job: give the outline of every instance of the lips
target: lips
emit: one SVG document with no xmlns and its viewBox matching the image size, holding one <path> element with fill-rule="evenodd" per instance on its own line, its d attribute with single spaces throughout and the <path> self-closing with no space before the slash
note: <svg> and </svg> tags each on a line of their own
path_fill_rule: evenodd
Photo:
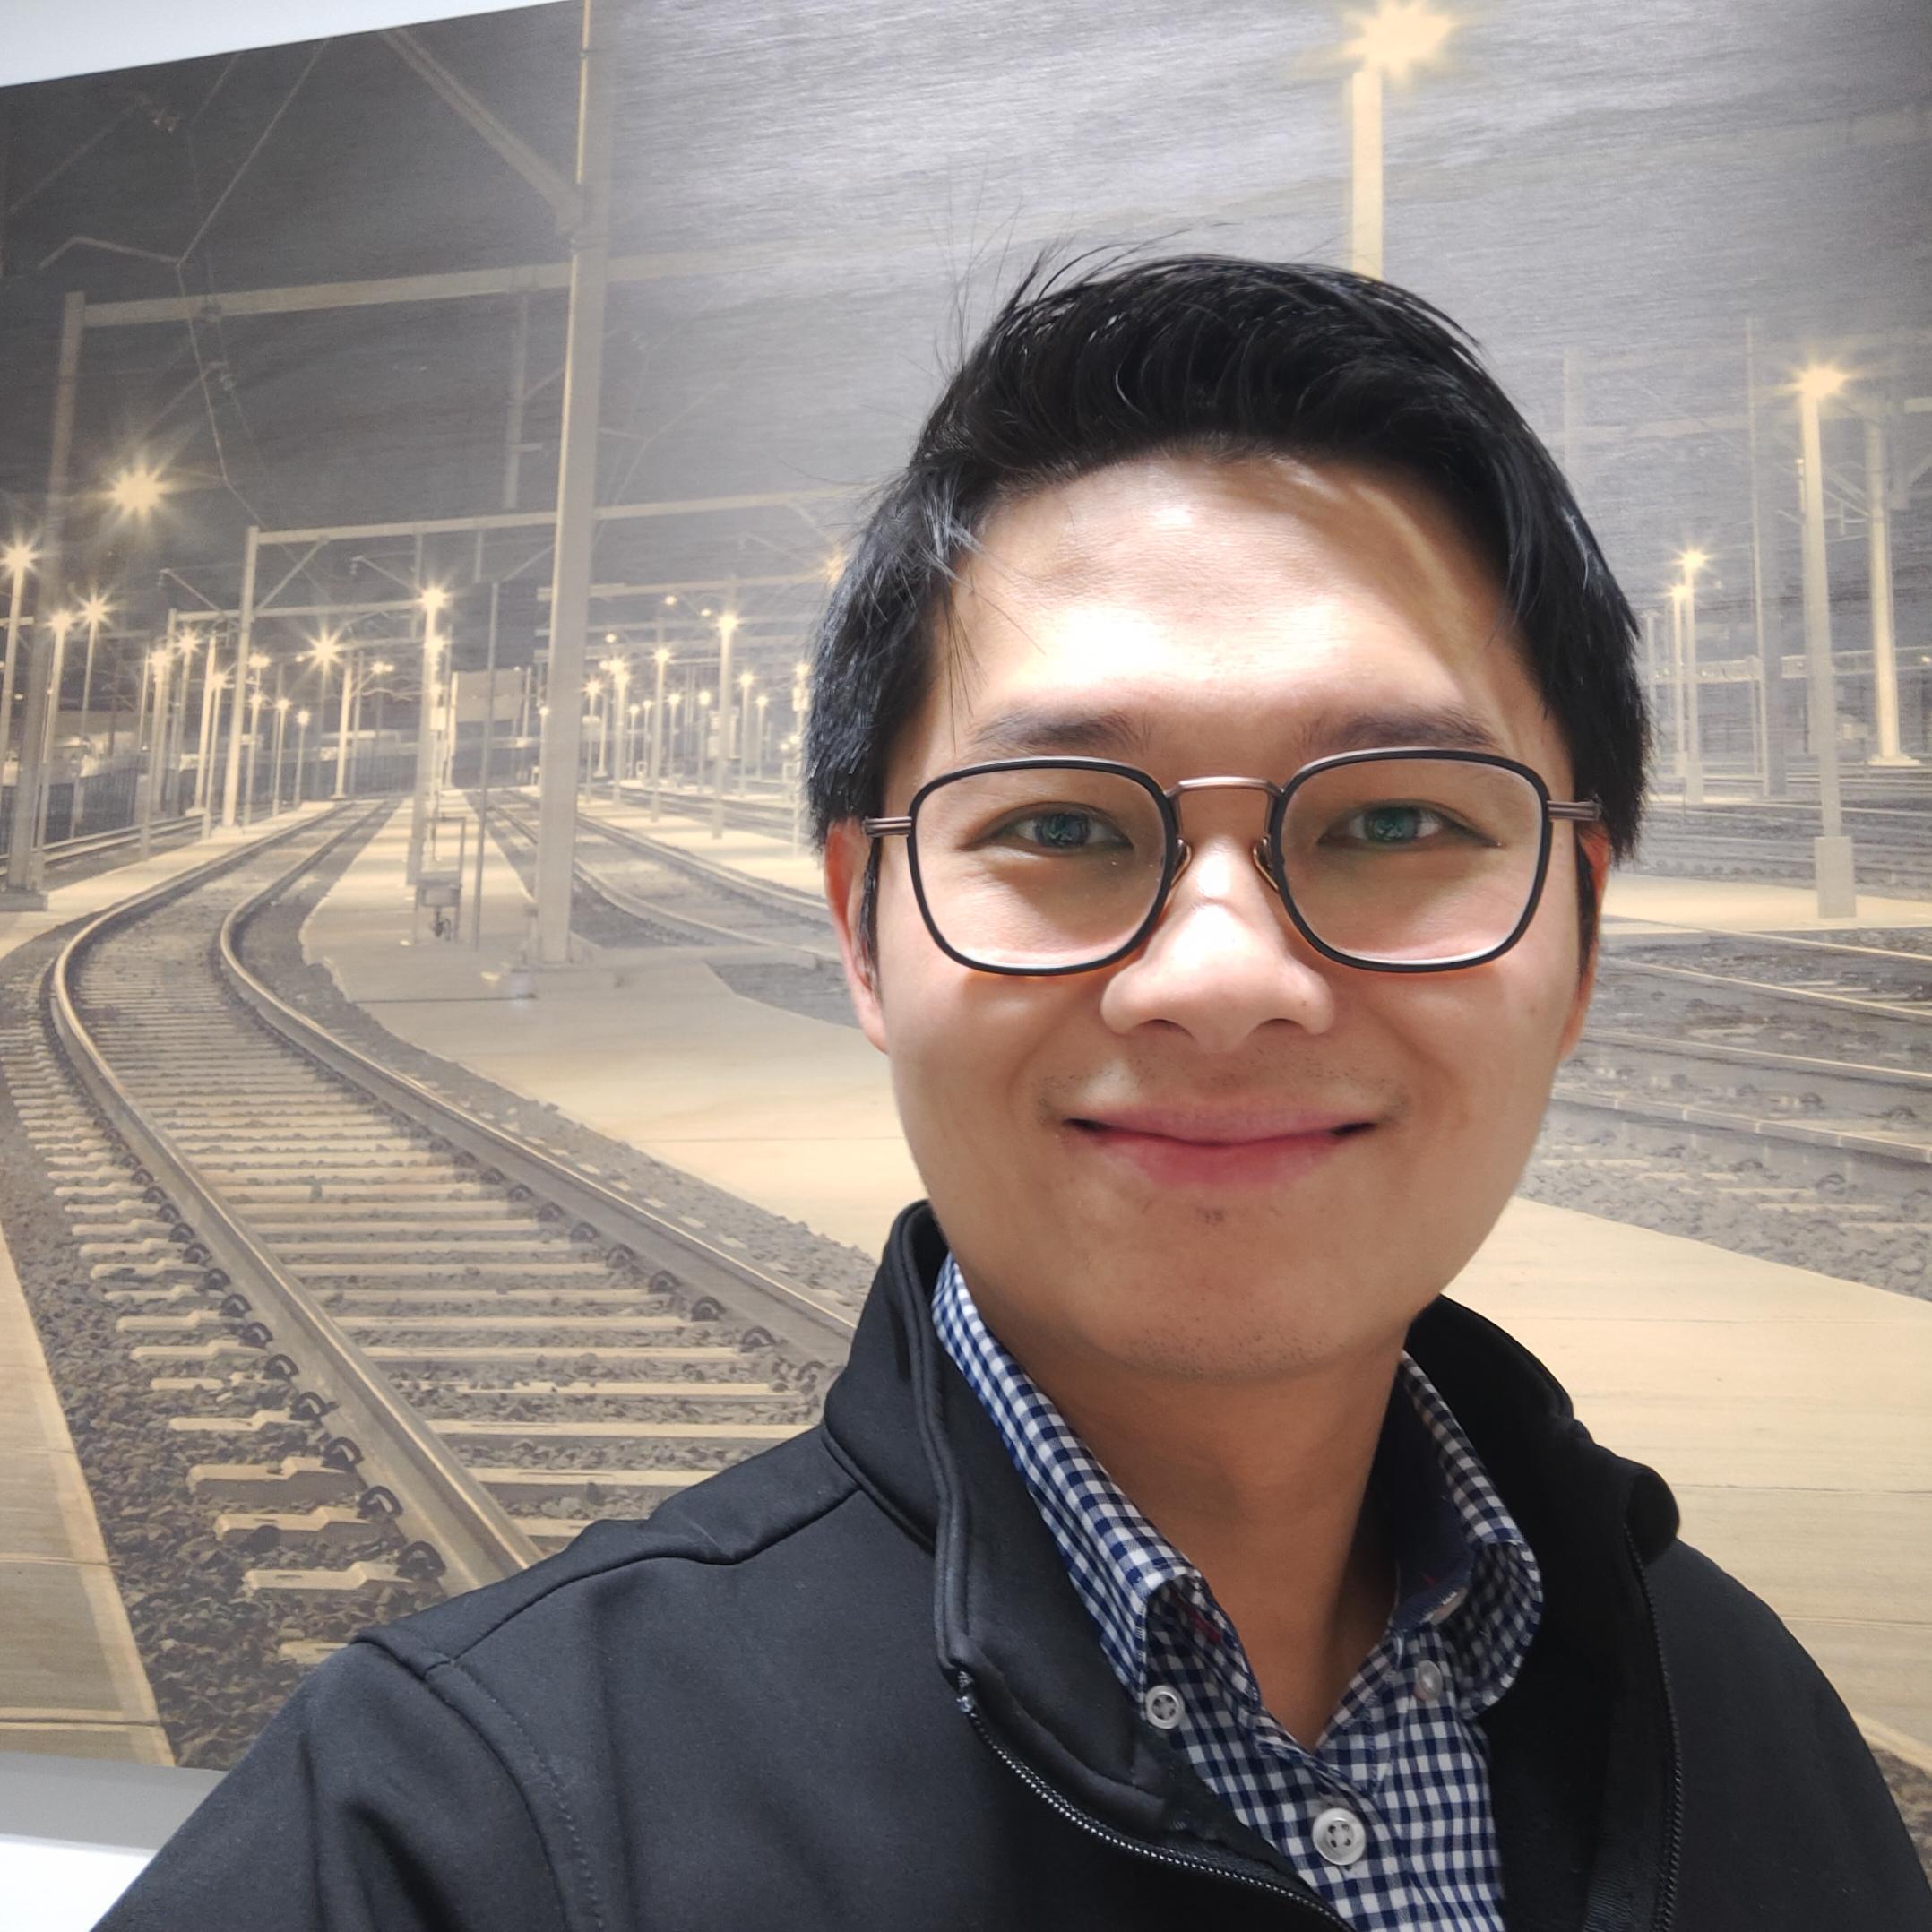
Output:
<svg viewBox="0 0 1932 1932">
<path fill-rule="evenodd" d="M 1126 1166 L 1141 1184 L 1179 1188 L 1281 1188 L 1289 1186 L 1376 1126 L 1375 1120 L 1343 1112 L 1267 1106 L 1246 1108 L 1138 1108 L 1109 1109 L 1104 1116 L 1068 1117 L 1074 1146 Z"/>
<path fill-rule="evenodd" d="M 1269 1107 L 1217 1108 L 1134 1107 L 1107 1109 L 1106 1113 L 1073 1117 L 1074 1125 L 1090 1129 L 1155 1137 L 1196 1145 L 1226 1146 L 1354 1130 L 1374 1125 L 1372 1118 L 1343 1111 Z"/>
</svg>

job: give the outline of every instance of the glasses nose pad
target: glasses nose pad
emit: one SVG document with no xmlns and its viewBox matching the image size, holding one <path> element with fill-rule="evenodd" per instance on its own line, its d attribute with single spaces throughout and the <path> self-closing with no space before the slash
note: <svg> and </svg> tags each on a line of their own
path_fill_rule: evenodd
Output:
<svg viewBox="0 0 1932 1932">
<path fill-rule="evenodd" d="M 1177 841 L 1176 850 L 1177 856 L 1173 875 L 1173 882 L 1177 883 L 1187 869 L 1192 855 L 1192 847 L 1184 838 Z"/>
<path fill-rule="evenodd" d="M 1268 845 L 1266 840 L 1256 840 L 1250 845 L 1250 856 L 1257 870 L 1272 889 L 1279 890 L 1269 860 Z"/>
</svg>

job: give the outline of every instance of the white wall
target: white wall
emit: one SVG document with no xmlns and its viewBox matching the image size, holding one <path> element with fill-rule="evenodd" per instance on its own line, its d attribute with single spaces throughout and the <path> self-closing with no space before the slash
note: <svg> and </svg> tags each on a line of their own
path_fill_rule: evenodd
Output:
<svg viewBox="0 0 1932 1932">
<path fill-rule="evenodd" d="M 406 23 L 505 11 L 528 0 L 5 0 L 0 6 L 0 85 L 19 84 L 58 76 L 137 67 L 172 60 L 386 28 Z"/>
</svg>

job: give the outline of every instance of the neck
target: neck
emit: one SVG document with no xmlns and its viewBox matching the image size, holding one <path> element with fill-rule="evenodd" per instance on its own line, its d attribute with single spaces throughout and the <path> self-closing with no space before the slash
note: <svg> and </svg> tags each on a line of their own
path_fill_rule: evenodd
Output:
<svg viewBox="0 0 1932 1932">
<path fill-rule="evenodd" d="M 1376 1510 L 1365 1507 L 1368 1480 L 1402 1345 L 1399 1336 L 1384 1346 L 1267 1383 L 1228 1384 L 1125 1373 L 1117 1362 L 1086 1365 L 1039 1348 L 1007 1344 L 1121 1489 L 1201 1574 L 1238 1631 L 1270 1712 L 1312 1748 L 1356 1670 L 1381 1636 L 1392 1604 L 1395 1574 Z"/>
</svg>

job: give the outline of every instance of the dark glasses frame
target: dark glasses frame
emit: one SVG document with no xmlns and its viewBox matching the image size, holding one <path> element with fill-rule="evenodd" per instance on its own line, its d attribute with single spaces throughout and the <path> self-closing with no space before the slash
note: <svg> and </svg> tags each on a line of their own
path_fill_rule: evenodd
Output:
<svg viewBox="0 0 1932 1932">
<path fill-rule="evenodd" d="M 864 817 L 859 829 L 874 841 L 872 862 L 876 865 L 881 838 L 905 836 L 914 895 L 927 931 L 944 955 L 970 970 L 1018 977 L 1055 977 L 1100 970 L 1131 955 L 1147 941 L 1165 910 L 1172 889 L 1191 858 L 1192 850 L 1181 832 L 1177 806 L 1182 795 L 1217 788 L 1264 791 L 1272 798 L 1264 838 L 1250 845 L 1251 858 L 1279 895 L 1293 925 L 1312 949 L 1338 964 L 1372 972 L 1421 973 L 1462 970 L 1491 962 L 1517 944 L 1532 920 L 1543 893 L 1556 821 L 1596 823 L 1604 817 L 1600 801 L 1554 801 L 1542 778 L 1531 767 L 1498 755 L 1430 747 L 1393 747 L 1332 755 L 1300 767 L 1284 785 L 1257 777 L 1215 776 L 1185 780 L 1166 789 L 1141 769 L 1112 761 L 1076 756 L 1038 756 L 991 761 L 943 772 L 917 789 L 904 815 Z M 1541 805 L 1540 836 L 1534 874 L 1523 912 L 1503 941 L 1487 951 L 1438 962 L 1389 962 L 1363 959 L 1333 947 L 1315 934 L 1296 902 L 1287 878 L 1280 833 L 1294 795 L 1314 777 L 1335 768 L 1393 760 L 1441 762 L 1488 766 L 1514 773 L 1531 785 Z M 991 772 L 1039 769 L 1072 769 L 1115 775 L 1140 785 L 1158 807 L 1166 837 L 1161 875 L 1147 916 L 1126 942 L 1100 958 L 1071 965 L 1022 966 L 988 963 L 960 952 L 944 936 L 928 902 L 919 864 L 916 826 L 921 806 L 934 792 L 956 781 Z"/>
</svg>

